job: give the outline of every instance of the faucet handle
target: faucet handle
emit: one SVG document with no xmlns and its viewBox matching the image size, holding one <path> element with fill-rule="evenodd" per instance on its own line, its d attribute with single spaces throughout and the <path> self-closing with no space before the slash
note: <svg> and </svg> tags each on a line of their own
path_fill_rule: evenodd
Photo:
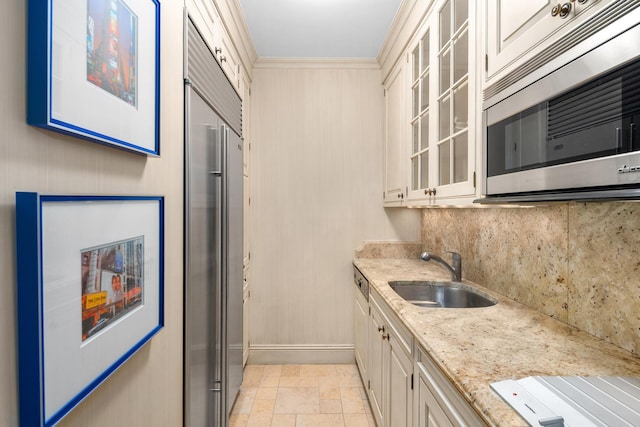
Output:
<svg viewBox="0 0 640 427">
<path fill-rule="evenodd" d="M 455 281 L 460 282 L 462 279 L 462 258 L 460 254 L 456 252 L 452 251 L 446 251 L 446 253 L 450 253 L 452 256 L 452 268 L 454 272 L 455 280 Z"/>
<path fill-rule="evenodd" d="M 452 255 L 453 260 L 461 260 L 461 255 L 458 253 L 454 251 L 445 251 L 445 253 L 448 253 Z"/>
</svg>

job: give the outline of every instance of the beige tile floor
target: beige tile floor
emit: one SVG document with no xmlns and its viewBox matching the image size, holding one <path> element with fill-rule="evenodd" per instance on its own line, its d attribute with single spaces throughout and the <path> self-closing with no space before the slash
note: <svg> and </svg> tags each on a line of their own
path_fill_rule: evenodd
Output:
<svg viewBox="0 0 640 427">
<path fill-rule="evenodd" d="M 230 417 L 230 427 L 376 427 L 356 365 L 246 365 L 244 373 L 244 380 Z"/>
</svg>

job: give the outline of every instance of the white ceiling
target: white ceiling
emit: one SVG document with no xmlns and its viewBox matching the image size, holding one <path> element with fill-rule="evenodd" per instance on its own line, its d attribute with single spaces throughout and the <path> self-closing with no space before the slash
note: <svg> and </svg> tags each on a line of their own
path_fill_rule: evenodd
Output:
<svg viewBox="0 0 640 427">
<path fill-rule="evenodd" d="M 393 19 L 402 0 L 240 0 L 253 41 L 259 57 L 298 58 L 376 58 Z"/>
</svg>

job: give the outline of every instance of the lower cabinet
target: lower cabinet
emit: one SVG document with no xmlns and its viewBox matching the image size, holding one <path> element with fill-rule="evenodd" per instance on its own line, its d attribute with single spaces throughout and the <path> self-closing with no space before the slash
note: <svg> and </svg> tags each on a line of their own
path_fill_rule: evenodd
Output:
<svg viewBox="0 0 640 427">
<path fill-rule="evenodd" d="M 384 407 L 383 402 L 383 379 L 385 375 L 386 358 L 385 356 L 386 348 L 385 343 L 381 337 L 385 331 L 383 318 L 379 310 L 374 309 L 373 300 L 373 294 L 371 291 L 370 296 L 370 312 L 368 332 L 369 334 L 369 352 L 368 350 L 369 365 L 368 370 L 369 374 L 369 378 L 367 390 L 371 408 L 378 427 L 384 427 L 383 418 Z"/>
<path fill-rule="evenodd" d="M 356 362 L 363 381 L 366 385 L 369 378 L 368 369 L 368 340 L 369 332 L 368 328 L 369 318 L 369 306 L 368 302 L 358 287 L 354 287 L 354 336 L 355 340 L 354 350 Z"/>
<path fill-rule="evenodd" d="M 377 294 L 373 290 L 370 294 L 369 342 L 369 383 L 368 392 L 373 414 L 379 427 L 404 427 L 413 425 L 413 365 L 412 361 L 413 339 L 410 333 L 387 307 L 381 303 Z"/>
<path fill-rule="evenodd" d="M 394 335 L 390 335 L 388 339 L 389 347 L 389 386 L 385 390 L 388 394 L 385 398 L 388 413 L 387 426 L 400 427 L 411 426 L 413 422 L 413 365 L 411 358 L 407 355 Z"/>
<path fill-rule="evenodd" d="M 373 415 L 378 427 L 396 427 L 485 426 L 484 422 L 437 366 L 426 352 L 418 344 L 414 345 L 414 337 L 394 312 L 382 299 L 375 289 L 371 288 L 368 303 L 356 287 L 354 310 L 355 356 L 369 399 Z"/>
<path fill-rule="evenodd" d="M 416 352 L 416 362 L 415 366 L 418 383 L 415 399 L 416 399 L 418 427 L 468 426 L 473 427 L 486 425 L 452 384 L 444 375 L 422 348 L 418 348 Z"/>
</svg>

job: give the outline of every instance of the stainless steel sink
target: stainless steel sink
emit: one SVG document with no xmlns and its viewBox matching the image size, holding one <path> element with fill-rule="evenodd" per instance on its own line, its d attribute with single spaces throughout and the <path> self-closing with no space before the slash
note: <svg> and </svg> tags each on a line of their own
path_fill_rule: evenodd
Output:
<svg viewBox="0 0 640 427">
<path fill-rule="evenodd" d="M 490 296 L 462 283 L 454 282 L 426 281 L 393 281 L 388 283 L 396 293 L 408 302 L 421 307 L 448 308 L 467 308 L 486 307 L 494 305 L 498 302 Z"/>
</svg>

